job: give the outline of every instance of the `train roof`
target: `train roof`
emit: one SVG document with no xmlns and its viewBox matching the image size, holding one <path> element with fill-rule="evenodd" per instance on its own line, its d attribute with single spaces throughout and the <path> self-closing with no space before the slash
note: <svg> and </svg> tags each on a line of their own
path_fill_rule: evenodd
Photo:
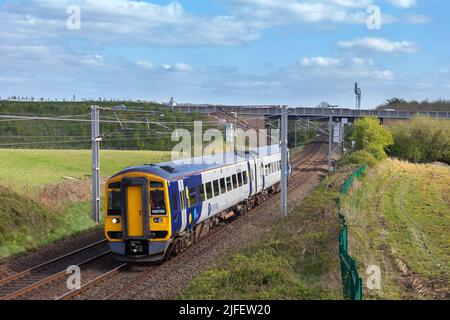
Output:
<svg viewBox="0 0 450 320">
<path fill-rule="evenodd" d="M 272 145 L 253 149 L 248 152 L 239 152 L 235 153 L 231 152 L 216 155 L 197 158 L 191 158 L 155 164 L 146 164 L 139 166 L 130 167 L 113 176 L 114 177 L 124 174 L 134 172 L 140 172 L 154 175 L 162 178 L 166 180 L 175 180 L 179 178 L 191 175 L 195 173 L 212 170 L 238 163 L 247 161 L 253 157 L 262 157 L 275 154 L 280 153 L 280 145 Z M 217 164 L 217 156 L 224 160 Z"/>
</svg>

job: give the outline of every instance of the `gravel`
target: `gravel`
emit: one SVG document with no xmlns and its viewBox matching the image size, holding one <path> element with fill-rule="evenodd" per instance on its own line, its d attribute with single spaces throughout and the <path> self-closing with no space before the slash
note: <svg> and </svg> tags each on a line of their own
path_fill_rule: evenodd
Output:
<svg viewBox="0 0 450 320">
<path fill-rule="evenodd" d="M 62 240 L 44 247 L 34 250 L 20 256 L 6 259 L 0 261 L 0 279 L 10 276 L 40 264 L 59 257 L 86 246 L 102 240 L 104 239 L 103 229 L 96 228 L 79 235 L 66 238 Z"/>
</svg>

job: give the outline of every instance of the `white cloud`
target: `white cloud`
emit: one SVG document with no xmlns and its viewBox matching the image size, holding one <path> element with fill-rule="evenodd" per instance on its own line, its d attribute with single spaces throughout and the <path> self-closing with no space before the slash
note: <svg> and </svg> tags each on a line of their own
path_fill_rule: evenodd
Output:
<svg viewBox="0 0 450 320">
<path fill-rule="evenodd" d="M 158 5 L 142 1 L 118 0 L 107 1 L 93 0 L 29 0 L 26 5 L 16 4 L 10 4 L 0 11 L 0 19 L 7 28 L 0 29 L 0 36 L 7 41 L 21 42 L 32 41 L 41 43 L 53 39 L 59 40 L 76 37 L 80 37 L 88 40 L 95 44 L 114 43 L 167 46 L 220 45 L 236 45 L 257 40 L 260 36 L 259 31 L 249 25 L 246 21 L 227 16 L 215 16 L 209 17 L 197 16 L 189 13 L 177 2 L 173 2 L 166 5 Z M 68 4 L 80 6 L 81 12 L 81 30 L 71 31 L 66 28 L 66 21 L 69 16 L 66 12 Z"/>
<path fill-rule="evenodd" d="M 387 0 L 389 3 L 396 7 L 404 9 L 408 9 L 413 7 L 416 5 L 417 1 L 415 0 Z"/>
<path fill-rule="evenodd" d="M 283 69 L 287 76 L 296 79 L 306 80 L 311 79 L 315 80 L 322 79 L 334 80 L 343 79 L 356 79 L 385 80 L 392 80 L 396 77 L 392 71 L 378 68 L 372 60 L 355 57 L 351 58 L 314 57 L 309 58 L 304 58 L 297 63 L 286 67 Z"/>
<path fill-rule="evenodd" d="M 306 67 L 314 66 L 321 67 L 327 67 L 340 64 L 339 63 L 339 59 L 324 57 L 314 57 L 310 58 L 303 58 L 302 61 L 302 65 Z"/>
<path fill-rule="evenodd" d="M 430 22 L 430 17 L 426 15 L 414 14 L 407 14 L 403 17 L 403 21 L 410 24 L 424 24 Z"/>
<path fill-rule="evenodd" d="M 373 51 L 387 53 L 414 53 L 418 51 L 419 47 L 414 43 L 406 41 L 394 42 L 384 38 L 375 38 L 367 37 L 365 38 L 358 39 L 351 41 L 342 41 L 338 43 L 338 46 L 342 48 L 356 50 L 360 50 Z"/>
<path fill-rule="evenodd" d="M 80 96 L 96 98 L 100 95 L 117 98 L 146 98 L 166 100 L 173 94 L 179 101 L 237 103 L 298 103 L 304 105 L 313 105 L 323 100 L 343 104 L 353 99 L 352 89 L 354 81 L 361 81 L 384 97 L 384 90 L 394 90 L 397 77 L 392 71 L 377 65 L 372 60 L 355 57 L 306 57 L 295 63 L 268 69 L 267 74 L 241 74 L 236 66 L 192 66 L 179 60 L 167 61 L 159 57 L 158 62 L 153 61 L 151 56 L 131 61 L 117 55 L 108 45 L 123 47 L 130 46 L 230 46 L 249 43 L 261 38 L 260 31 L 271 26 L 301 23 L 326 25 L 333 24 L 366 23 L 366 7 L 375 1 L 369 0 L 324 0 L 320 1 L 274 0 L 232 0 L 232 15 L 200 16 L 190 13 L 177 2 L 161 5 L 140 1 L 116 0 L 109 1 L 91 0 L 28 0 L 25 5 L 18 5 L 14 2 L 0 4 L 0 19 L 2 23 L 0 30 L 0 70 L 0 94 L 46 95 L 62 97 Z M 384 52 L 413 52 L 414 44 L 407 42 L 394 42 L 384 39 L 374 41 L 348 42 L 350 49 L 374 50 Z M 69 31 L 66 27 L 67 16 L 65 9 L 69 4 L 79 4 L 82 14 L 81 31 Z M 421 16 L 415 16 L 415 22 L 423 21 Z M 413 92 L 410 85 L 403 92 Z"/>
<path fill-rule="evenodd" d="M 371 0 L 335 0 L 313 1 L 283 0 L 284 1 L 270 0 L 231 0 L 232 7 L 234 12 L 237 16 L 245 16 L 258 21 L 258 25 L 263 26 L 280 25 L 298 22 L 301 23 L 314 23 L 329 22 L 347 24 L 351 23 L 362 24 L 366 23 L 367 15 L 366 8 L 374 2 Z"/>
</svg>

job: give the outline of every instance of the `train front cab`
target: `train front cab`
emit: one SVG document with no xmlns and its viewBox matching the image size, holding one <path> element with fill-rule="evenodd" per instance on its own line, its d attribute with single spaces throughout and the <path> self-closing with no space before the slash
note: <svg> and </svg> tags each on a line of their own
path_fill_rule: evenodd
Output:
<svg viewBox="0 0 450 320">
<path fill-rule="evenodd" d="M 144 175 L 140 174 L 129 174 L 111 179 L 106 185 L 105 204 L 105 234 L 109 242 L 111 251 L 115 254 L 117 259 L 121 261 L 161 261 L 170 243 L 171 235 L 171 215 L 168 194 L 168 187 L 166 181 L 151 175 Z"/>
</svg>

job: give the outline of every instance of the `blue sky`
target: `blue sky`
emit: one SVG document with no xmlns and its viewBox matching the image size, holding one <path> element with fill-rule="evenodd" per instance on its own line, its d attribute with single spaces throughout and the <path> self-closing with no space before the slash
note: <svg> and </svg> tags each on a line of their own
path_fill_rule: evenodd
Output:
<svg viewBox="0 0 450 320">
<path fill-rule="evenodd" d="M 168 101 L 172 95 L 180 102 L 238 104 L 286 104 L 294 106 L 314 106 L 323 101 L 349 107 L 354 106 L 353 83 L 358 80 L 363 90 L 363 107 L 372 108 L 395 96 L 407 99 L 450 99 L 450 46 L 448 42 L 450 3 L 443 0 L 228 0 L 193 1 L 65 0 L 0 0 L 0 96 L 20 95 L 71 99 L 73 93 L 78 97 L 129 98 L 162 101 Z M 367 27 L 368 7 L 381 9 L 381 29 L 371 30 Z M 70 15 L 66 8 L 74 4 L 81 10 L 80 29 L 67 28 L 67 21 Z"/>
</svg>

